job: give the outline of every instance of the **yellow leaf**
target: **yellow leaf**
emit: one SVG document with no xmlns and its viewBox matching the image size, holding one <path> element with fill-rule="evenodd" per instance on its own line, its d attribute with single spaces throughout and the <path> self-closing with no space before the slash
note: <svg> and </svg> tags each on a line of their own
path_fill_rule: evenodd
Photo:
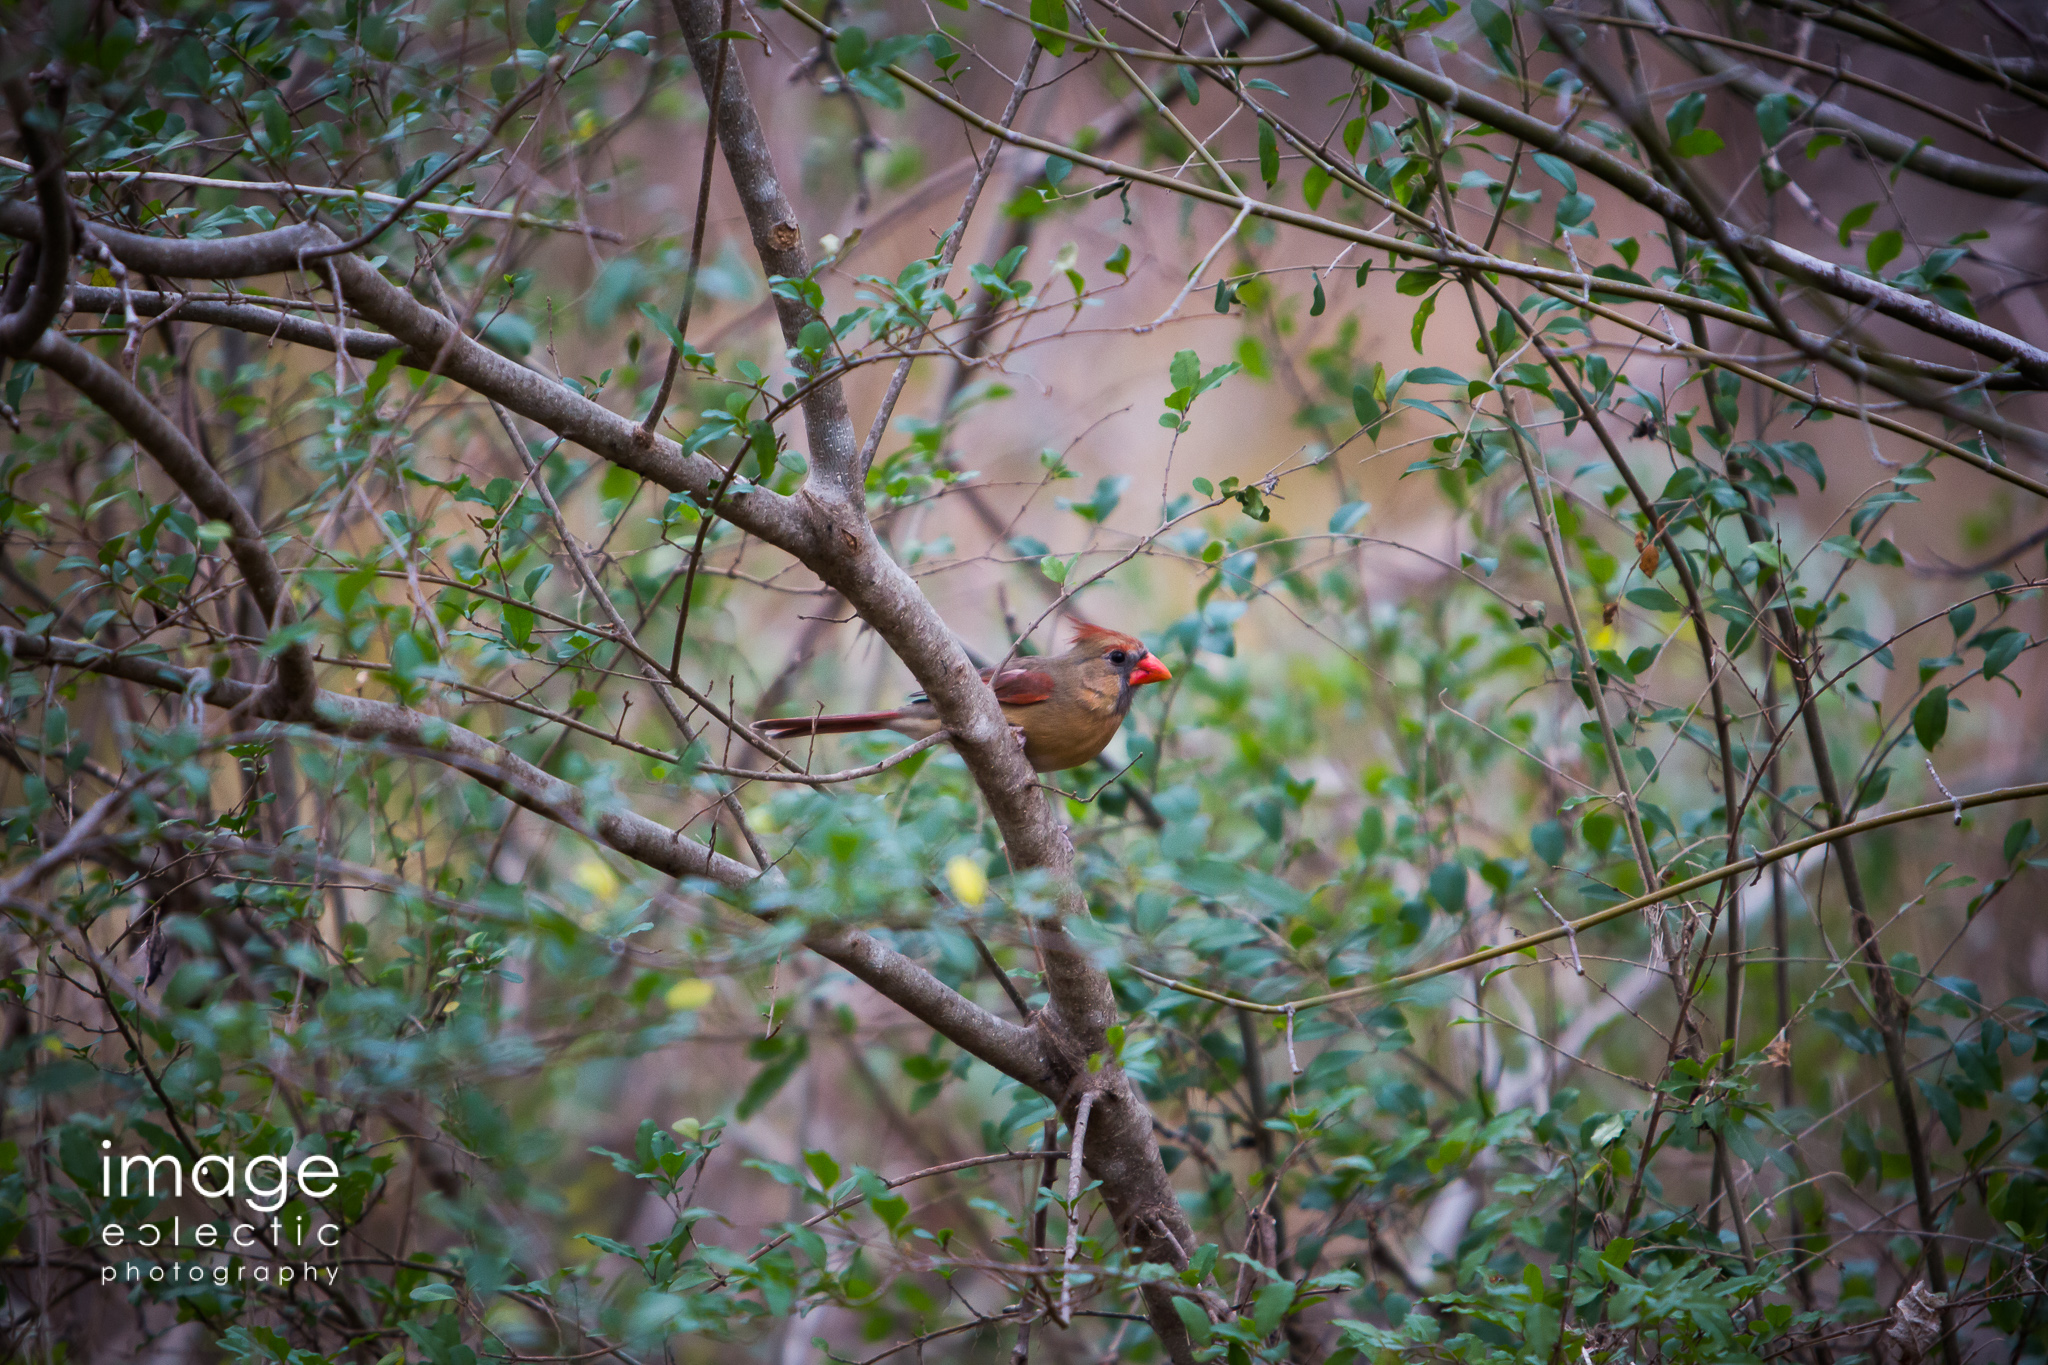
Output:
<svg viewBox="0 0 2048 1365">
<path fill-rule="evenodd" d="M 714 997 L 715 987 L 713 983 L 705 980 L 685 978 L 672 985 L 664 995 L 665 1004 L 673 1011 L 699 1010 L 709 1004 Z"/>
<path fill-rule="evenodd" d="M 1608 626 L 1600 629 L 1595 635 L 1592 642 L 1593 647 L 1597 649 L 1612 649 L 1618 637 L 1614 627 Z"/>
<path fill-rule="evenodd" d="M 952 858 L 945 869 L 948 883 L 957 900 L 971 908 L 979 907 L 986 899 L 989 887 L 988 880 L 980 865 L 972 859 L 963 855 Z"/>
<path fill-rule="evenodd" d="M 576 867 L 573 874 L 574 881 L 601 901 L 608 901 L 616 895 L 620 888 L 619 878 L 606 864 L 595 858 L 587 858 Z"/>
</svg>

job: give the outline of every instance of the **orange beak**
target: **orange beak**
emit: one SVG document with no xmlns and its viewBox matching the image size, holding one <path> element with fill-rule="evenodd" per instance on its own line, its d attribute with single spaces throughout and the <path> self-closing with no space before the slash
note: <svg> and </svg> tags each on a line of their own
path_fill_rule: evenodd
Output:
<svg viewBox="0 0 2048 1365">
<path fill-rule="evenodd" d="M 1170 680 L 1172 676 L 1169 670 L 1154 654 L 1147 652 L 1134 669 L 1131 675 L 1131 685 L 1137 686 Z"/>
</svg>

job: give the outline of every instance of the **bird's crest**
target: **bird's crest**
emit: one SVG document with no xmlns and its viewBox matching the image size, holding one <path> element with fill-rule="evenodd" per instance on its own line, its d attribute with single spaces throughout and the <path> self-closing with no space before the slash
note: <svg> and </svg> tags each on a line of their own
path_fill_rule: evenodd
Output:
<svg viewBox="0 0 2048 1365">
<path fill-rule="evenodd" d="M 1073 637 L 1076 642 L 1085 644 L 1100 643 L 1105 650 L 1119 646 L 1129 649 L 1143 651 L 1143 643 L 1127 634 L 1077 619 L 1073 624 Z"/>
</svg>

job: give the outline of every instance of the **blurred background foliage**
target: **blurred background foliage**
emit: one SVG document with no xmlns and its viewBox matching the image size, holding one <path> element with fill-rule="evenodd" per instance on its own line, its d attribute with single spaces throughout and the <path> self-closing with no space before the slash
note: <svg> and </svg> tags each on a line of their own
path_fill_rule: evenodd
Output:
<svg viewBox="0 0 2048 1365">
<path fill-rule="evenodd" d="M 1887 981 L 1870 975 L 1838 858 L 1819 850 L 1468 969 L 1307 1009 L 1262 1011 L 1498 945 L 1854 817 L 2040 779 L 2041 510 L 2030 494 L 1870 419 L 1892 413 L 2031 477 L 2038 454 L 1893 402 L 1725 320 L 1682 335 L 1789 388 L 1709 370 L 1611 317 L 1684 331 L 1640 291 L 1571 303 L 1506 274 L 1476 280 L 1024 147 L 1004 154 L 949 279 L 935 256 L 987 139 L 889 73 L 891 62 L 994 118 L 1035 31 L 1008 8 L 733 6 L 729 32 L 822 265 L 809 280 L 767 280 L 720 171 L 697 269 L 689 257 L 706 104 L 665 4 L 155 3 L 8 6 L 9 64 L 61 77 L 72 192 L 98 221 L 200 239 L 322 216 L 346 236 L 488 141 L 369 252 L 503 354 L 637 419 L 650 407 L 689 275 L 695 310 L 669 428 L 748 487 L 796 491 L 809 471 L 791 376 L 841 359 L 863 429 L 900 354 L 922 355 L 869 475 L 876 528 L 982 660 L 1061 648 L 1068 617 L 1137 631 L 1169 664 L 1096 770 L 1053 776 L 1122 1016 L 1112 1046 L 1154 1108 L 1162 1154 L 1202 1242 L 1191 1259 L 1238 1311 L 1191 1327 L 1204 1358 L 1578 1362 L 2041 1358 L 2048 968 L 2034 806 L 1997 804 L 1864 834 L 1853 843 Z M 123 305 L 113 291 L 171 288 L 86 261 L 66 324 L 200 442 L 284 562 L 325 686 L 471 727 L 584 791 L 735 851 L 751 829 L 786 880 L 751 896 L 657 875 L 416 752 L 271 724 L 90 672 L 15 661 L 6 673 L 5 1140 L 0 1142 L 0 1341 L 20 1361 L 957 1360 L 1158 1358 L 1115 1227 L 1033 1152 L 1069 1141 L 1045 1098 L 996 1074 L 800 947 L 817 921 L 865 925 L 1000 1015 L 1045 1000 L 1027 930 L 1050 891 L 1011 869 L 963 765 L 943 746 L 846 785 L 779 784 L 703 703 L 743 716 L 894 704 L 905 671 L 811 574 L 716 516 L 424 372 Z M 1325 54 L 1270 68 L 1129 60 L 1082 39 L 1273 55 L 1302 40 L 1242 5 L 1179 11 L 1033 0 L 1043 51 L 1015 124 L 1035 137 L 1426 246 L 1431 223 L 1514 259 L 1756 313 L 1726 255 L 1570 165 Z M 1939 124 L 1793 68 L 1805 94 L 1750 97 L 1586 6 L 1592 61 L 1637 80 L 1667 148 L 1743 222 L 1970 316 L 2041 339 L 2039 209 L 1927 179 L 1809 119 L 1823 86 L 1913 139 Z M 5 370 L 4 624 L 245 679 L 286 644 L 240 592 L 222 540 L 102 414 L 22 360 Z M 338 1188 L 280 1213 L 347 1227 L 332 1284 L 101 1284 L 140 1250 L 101 1246 L 96 1226 L 221 1216 L 201 1198 L 102 1198 L 100 1142 L 135 1150 L 331 1156 Z M 1871 10 L 1845 30 L 1799 4 L 1676 6 L 1682 23 L 1904 83 L 2037 157 L 2040 105 L 1878 40 L 1910 22 L 1968 55 L 2039 31 L 1984 4 Z M 1475 0 L 1347 6 L 1349 31 L 1634 156 L 1638 141 L 1536 17 Z M 318 267 L 191 298 L 260 300 L 339 327 Z M 1819 300 L 1816 324 L 1952 368 L 1967 356 Z M 1952 386 L 1969 412 L 2039 415 L 2009 367 Z M 691 677 L 704 695 L 680 736 L 644 688 L 644 659 Z M 812 298 L 831 321 L 782 354 L 768 307 L 775 291 Z M 881 762 L 901 742 L 868 736 L 793 750 L 820 771 Z M 493 136 L 494 113 L 537 80 L 543 96 Z"/>
</svg>

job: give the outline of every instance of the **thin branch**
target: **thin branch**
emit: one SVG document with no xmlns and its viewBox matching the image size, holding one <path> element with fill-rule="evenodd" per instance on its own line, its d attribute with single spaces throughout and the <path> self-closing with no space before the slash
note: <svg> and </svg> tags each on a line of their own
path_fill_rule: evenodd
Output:
<svg viewBox="0 0 2048 1365">
<path fill-rule="evenodd" d="M 251 181 L 142 170 L 102 171 L 65 171 L 67 179 L 97 187 L 107 184 L 117 188 L 138 183 L 176 184 L 203 190 L 225 190 L 293 197 L 357 200 L 392 205 L 406 204 L 404 197 L 350 186 L 324 186 L 285 181 Z M 619 232 L 587 223 L 439 201 L 417 201 L 410 207 L 457 217 L 504 222 L 518 226 L 581 235 L 615 244 L 626 240 Z M 33 169 L 26 163 L 0 156 L 0 167 L 24 171 Z"/>
<path fill-rule="evenodd" d="M 928 288 L 943 289 L 949 276 L 975 209 L 1005 144 L 993 140 L 980 160 L 953 225 L 948 229 L 940 253 L 938 268 Z M 912 357 L 906 355 L 892 375 L 857 459 L 864 482 L 913 363 Z M 1021 68 L 1000 121 L 1005 129 L 1014 122 L 1044 48 L 1034 41 Z"/>
<path fill-rule="evenodd" d="M 1071 1323 L 1072 1269 L 1078 1246 L 1079 1226 L 1078 1206 L 1083 1169 L 1082 1157 L 1091 1113 L 1098 1093 L 1091 1088 L 1082 1091 L 1073 1123 L 1066 1200 L 1067 1228 L 1061 1273 L 1061 1285 L 1055 1318 L 1063 1328 Z"/>
<path fill-rule="evenodd" d="M 549 59 L 543 72 L 505 104 L 482 134 L 463 152 L 447 161 L 414 191 L 400 200 L 384 219 L 352 238 L 308 250 L 298 259 L 300 265 L 334 256 L 353 253 L 375 241 L 423 201 L 427 195 L 489 150 L 504 127 L 523 107 L 540 94 L 561 69 L 567 59 L 562 53 Z"/>
<path fill-rule="evenodd" d="M 701 267 L 716 151 L 717 119 L 713 116 L 718 107 L 730 55 L 731 39 L 720 37 L 715 71 L 707 100 L 707 116 L 691 242 L 676 326 L 676 338 L 672 341 L 660 383 L 641 430 L 652 434 L 661 420 L 678 373 L 688 333 Z M 730 28 L 732 0 L 722 0 L 720 31 Z"/>
<path fill-rule="evenodd" d="M 1131 970 L 1157 985 L 1219 1004 L 1274 1015 L 1375 995 L 1527 951 L 1538 945 L 1564 938 L 1666 901 L 1685 898 L 1693 891 L 1762 868 L 1822 845 L 1843 843 L 1853 835 L 1934 816 L 1952 816 L 1955 803 L 1947 800 L 1902 809 L 1836 826 L 1616 904 L 1586 916 L 1425 968 L 1361 986 L 1280 1003 L 1260 1003 L 1199 987 L 1132 965 Z M 2048 796 L 2048 781 L 1978 793 L 1960 798 L 1961 807 L 1968 809 Z"/>
</svg>

